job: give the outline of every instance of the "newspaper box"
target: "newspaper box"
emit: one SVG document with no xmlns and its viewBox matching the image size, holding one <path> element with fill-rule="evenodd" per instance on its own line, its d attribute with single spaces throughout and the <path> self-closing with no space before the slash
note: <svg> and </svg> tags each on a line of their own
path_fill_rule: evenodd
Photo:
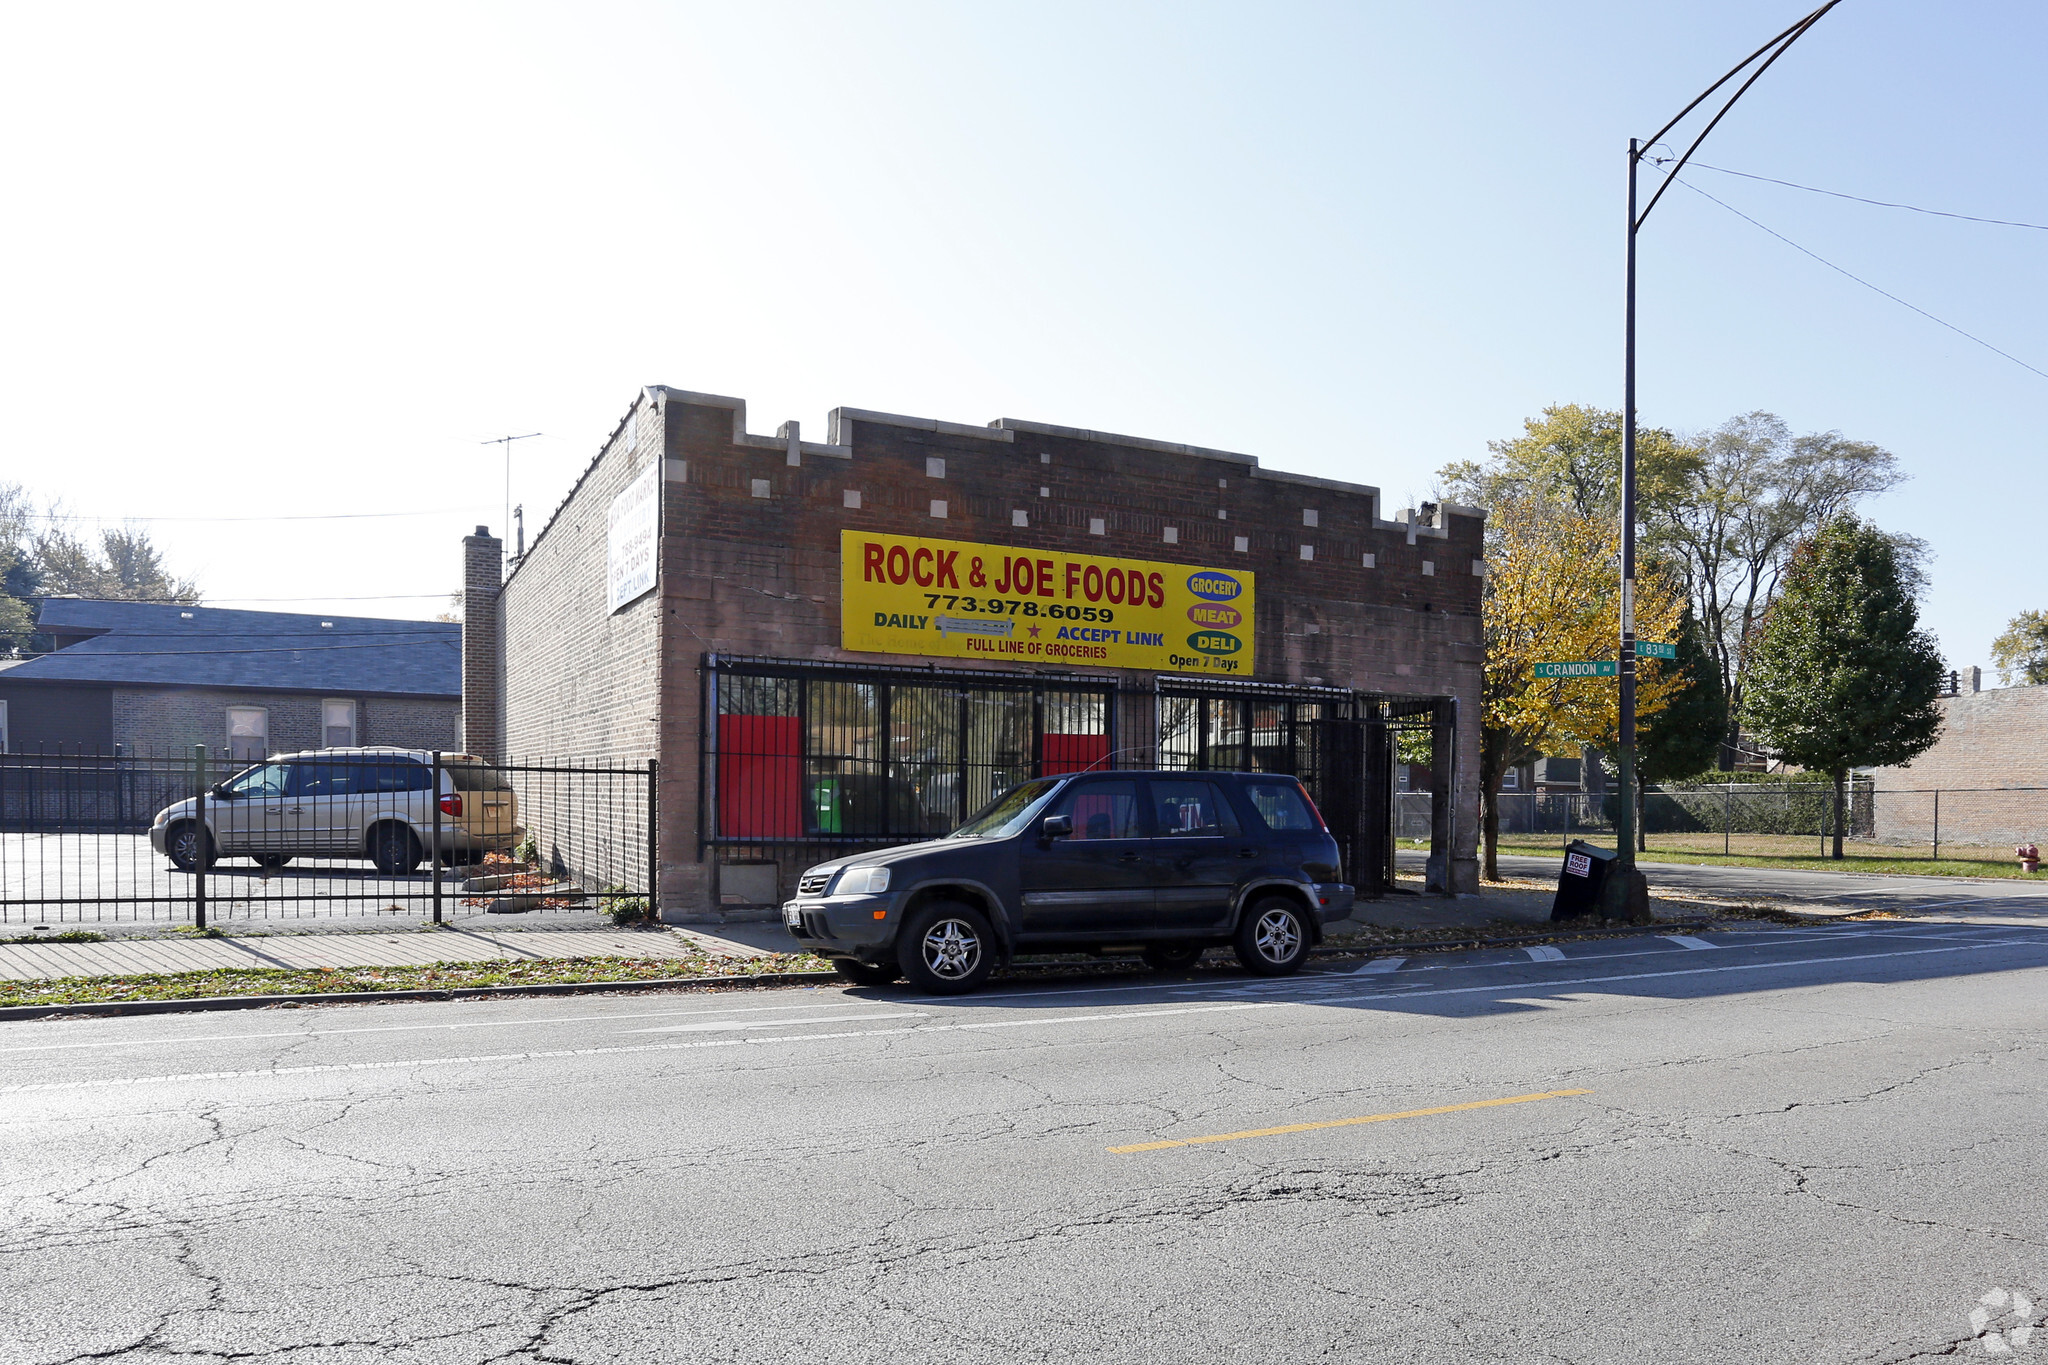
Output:
<svg viewBox="0 0 2048 1365">
<path fill-rule="evenodd" d="M 1567 845 L 1551 916 L 1552 921 L 1599 914 L 1602 888 L 1617 855 L 1614 851 L 1576 840 Z"/>
</svg>

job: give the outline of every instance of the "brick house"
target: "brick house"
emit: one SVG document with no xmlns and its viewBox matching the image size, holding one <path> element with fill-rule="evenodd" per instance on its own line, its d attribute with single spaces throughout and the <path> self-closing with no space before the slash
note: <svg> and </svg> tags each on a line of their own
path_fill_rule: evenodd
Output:
<svg viewBox="0 0 2048 1365">
<path fill-rule="evenodd" d="M 322 747 L 369 745 L 454 749 L 460 728 L 460 626 L 443 623 L 221 609 L 202 606 L 50 598 L 39 604 L 37 627 L 57 648 L 0 670 L 0 753 L 170 754 L 204 742 L 215 757 L 233 762 Z"/>
<path fill-rule="evenodd" d="M 771 437 L 748 432 L 743 400 L 652 386 L 642 393 L 518 564 L 500 581 L 501 543 L 481 527 L 465 541 L 464 747 L 511 761 L 527 756 L 659 762 L 659 903 L 670 920 L 745 913 L 788 894 L 803 867 L 849 850 L 940 834 L 1007 785 L 1040 774 L 1094 767 L 1266 768 L 1299 773 L 1323 806 L 1367 895 L 1391 880 L 1395 730 L 1422 725 L 1435 731 L 1430 878 L 1441 889 L 1476 890 L 1476 763 L 1482 666 L 1483 512 L 1444 504 L 1386 514 L 1376 488 L 1270 470 L 1248 455 L 1010 419 L 979 426 L 845 408 L 833 411 L 826 442 L 805 441 L 793 422 Z"/>
</svg>

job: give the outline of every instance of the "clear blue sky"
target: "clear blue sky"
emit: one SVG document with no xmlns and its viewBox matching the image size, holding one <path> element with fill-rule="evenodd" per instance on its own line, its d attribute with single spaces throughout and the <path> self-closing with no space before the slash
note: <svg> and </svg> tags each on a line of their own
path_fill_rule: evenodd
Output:
<svg viewBox="0 0 2048 1365">
<path fill-rule="evenodd" d="M 682 5 L 13 5 L 0 19 L 0 103 L 10 208 L 0 227 L 9 273 L 0 355 L 0 478 L 22 479 L 88 516 L 264 516 L 427 509 L 431 516 L 360 521 L 153 523 L 214 600 L 303 597 L 307 608 L 431 615 L 435 599 L 334 600 L 453 589 L 461 531 L 502 517 L 495 434 L 547 432 L 516 451 L 514 493 L 537 526 L 643 383 L 742 395 L 758 432 L 795 417 L 813 437 L 841 403 L 976 422 L 1009 415 L 1244 450 L 1275 466 L 1380 485 L 1396 507 L 1553 400 L 1619 406 L 1622 151 L 1806 4 L 1444 3 L 1421 4 Z M 1641 410 L 1648 421 L 1690 430 L 1757 407 L 1892 448 L 1915 476 L 1873 511 L 1936 550 L 1927 614 L 1953 664 L 1979 663 L 2006 618 L 2043 600 L 2043 379 L 1853 284 L 1696 196 L 1674 188 L 1644 236 Z M 1967 213 L 2048 223 L 2042 146 L 2048 6 L 1847 0 L 1754 89 L 1701 155 L 1712 164 Z M 1841 265 L 2048 371 L 2047 233 L 1947 222 L 1698 172 L 1696 183 Z"/>
</svg>

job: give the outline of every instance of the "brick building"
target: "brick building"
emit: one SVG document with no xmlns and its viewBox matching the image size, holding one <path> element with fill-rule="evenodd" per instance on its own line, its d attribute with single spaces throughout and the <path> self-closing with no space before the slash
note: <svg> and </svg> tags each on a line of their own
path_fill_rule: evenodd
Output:
<svg viewBox="0 0 2048 1365">
<path fill-rule="evenodd" d="M 1969 670 L 1970 689 L 1938 700 L 1943 719 L 1937 744 L 1905 766 L 1872 769 L 1874 835 L 1879 842 L 1909 845 L 1931 843 L 1938 831 L 1941 845 L 1993 847 L 2048 840 L 2048 685 L 1974 691 L 1977 672 Z"/>
<path fill-rule="evenodd" d="M 506 758 L 659 759 L 659 902 L 669 919 L 748 912 L 788 894 L 803 867 L 857 846 L 899 843 L 943 832 L 1005 786 L 1034 775 L 1094 767 L 1240 767 L 1298 772 L 1323 806 L 1367 895 L 1389 882 L 1395 730 L 1426 725 L 1436 732 L 1430 880 L 1443 889 L 1474 890 L 1483 513 L 1445 504 L 1386 515 L 1376 488 L 1267 470 L 1247 455 L 1007 419 L 981 426 L 839 408 L 824 443 L 803 440 L 794 422 L 771 437 L 749 433 L 742 399 L 647 388 L 526 553 L 500 582 L 500 544 L 482 528 L 465 542 L 464 747 Z"/>
<path fill-rule="evenodd" d="M 0 669 L 0 752 L 19 754 L 167 754 L 204 742 L 215 756 L 233 762 L 322 747 L 369 745 L 453 749 L 458 730 L 460 626 L 444 623 L 238 610 L 189 605 L 50 598 L 38 607 L 37 630 L 51 639 L 55 650 Z"/>
</svg>

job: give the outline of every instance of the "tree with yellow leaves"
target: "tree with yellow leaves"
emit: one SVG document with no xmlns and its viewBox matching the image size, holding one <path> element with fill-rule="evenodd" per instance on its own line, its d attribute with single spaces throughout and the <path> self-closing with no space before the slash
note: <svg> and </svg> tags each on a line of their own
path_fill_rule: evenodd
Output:
<svg viewBox="0 0 2048 1365">
<path fill-rule="evenodd" d="M 1560 741 L 1597 744 L 1618 729 L 1619 688 L 1615 679 L 1538 679 L 1533 666 L 1540 662 L 1616 658 L 1618 653 L 1619 527 L 1612 518 L 1590 518 L 1574 508 L 1546 498 L 1499 490 L 1489 513 L 1484 625 L 1486 652 L 1480 767 L 1484 826 L 1483 878 L 1498 881 L 1499 786 L 1507 769 L 1534 758 Z M 1638 576 L 1636 614 L 1638 639 L 1674 640 L 1686 599 L 1666 576 L 1651 570 Z M 1637 716 L 1656 714 L 1686 682 L 1655 660 L 1638 660 Z"/>
</svg>

